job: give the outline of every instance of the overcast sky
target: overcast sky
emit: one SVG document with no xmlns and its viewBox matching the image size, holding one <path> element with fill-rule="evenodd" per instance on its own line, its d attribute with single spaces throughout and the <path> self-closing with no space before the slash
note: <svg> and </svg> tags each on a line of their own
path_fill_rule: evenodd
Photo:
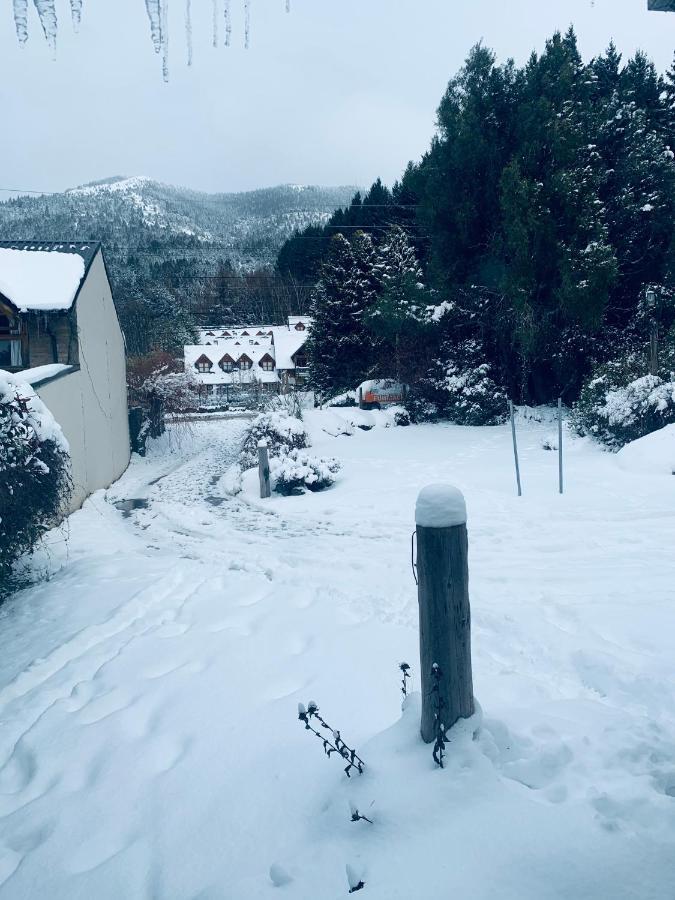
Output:
<svg viewBox="0 0 675 900">
<path fill-rule="evenodd" d="M 626 56 L 643 48 L 663 71 L 671 65 L 675 40 L 675 14 L 647 13 L 647 0 L 442 0 L 292 0 L 292 14 L 285 14 L 285 0 L 252 0 L 251 49 L 243 50 L 243 0 L 233 0 L 233 47 L 212 49 L 211 0 L 194 0 L 194 66 L 187 69 L 183 19 L 186 0 L 170 0 L 170 84 L 162 83 L 160 62 L 153 52 L 143 0 L 85 0 L 81 33 L 72 35 L 67 0 L 56 0 L 60 18 L 59 46 L 55 62 L 40 32 L 36 14 L 31 10 L 31 37 L 25 50 L 18 48 L 9 0 L 0 1 L 0 187 L 55 191 L 116 174 L 139 174 L 204 190 L 235 191 L 281 183 L 369 185 L 378 175 L 391 184 L 409 161 L 426 150 L 434 128 L 435 110 L 449 78 L 459 68 L 471 45 L 482 39 L 503 60 L 511 55 L 520 63 L 554 31 L 574 24 L 585 59 L 601 51 L 612 38 Z"/>
</svg>

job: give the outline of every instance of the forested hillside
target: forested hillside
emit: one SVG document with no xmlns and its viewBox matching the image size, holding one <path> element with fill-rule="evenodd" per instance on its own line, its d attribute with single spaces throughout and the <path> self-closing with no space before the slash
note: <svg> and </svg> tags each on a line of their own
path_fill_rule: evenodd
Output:
<svg viewBox="0 0 675 900">
<path fill-rule="evenodd" d="M 364 197 L 358 194 L 324 226 L 307 228 L 284 244 L 277 261 L 278 270 L 304 282 L 322 278 L 315 295 L 315 314 L 321 319 L 323 306 L 345 298 L 358 325 L 350 340 L 355 353 L 352 377 L 395 374 L 424 386 L 420 403 L 436 413 L 457 414 L 457 393 L 493 396 L 498 392 L 524 402 L 575 401 L 585 378 L 604 362 L 630 356 L 630 372 L 643 372 L 649 320 L 658 317 L 662 349 L 670 347 L 675 266 L 675 67 L 662 78 L 643 53 L 624 61 L 612 45 L 598 58 L 583 63 L 574 32 L 553 35 L 540 55 L 533 54 L 522 68 L 509 61 L 500 65 L 487 47 L 475 46 L 461 71 L 451 80 L 438 109 L 437 134 L 424 158 L 410 164 L 391 191 L 378 181 Z M 408 262 L 393 280 L 380 272 L 392 245 L 392 226 L 398 227 L 415 252 L 422 271 L 411 280 Z M 322 344 L 315 342 L 315 374 L 323 390 L 341 389 L 340 375 L 328 379 L 318 359 L 345 336 L 329 329 Z M 357 256 L 362 276 L 340 290 L 345 255 Z M 645 292 L 654 287 L 653 309 L 645 310 Z M 661 355 L 664 378 L 672 356 Z"/>
<path fill-rule="evenodd" d="M 114 178 L 58 194 L 19 197 L 0 204 L 0 236 L 6 240 L 44 240 L 93 239 L 102 240 L 131 354 L 139 355 L 153 349 L 179 349 L 195 323 L 229 313 L 243 319 L 258 314 L 262 303 L 265 312 L 280 319 L 304 302 L 302 292 L 279 282 L 270 272 L 281 243 L 298 228 L 326 221 L 335 208 L 352 197 L 354 187 L 323 188 L 288 185 L 238 194 L 206 194 L 161 184 L 146 178 Z"/>
</svg>

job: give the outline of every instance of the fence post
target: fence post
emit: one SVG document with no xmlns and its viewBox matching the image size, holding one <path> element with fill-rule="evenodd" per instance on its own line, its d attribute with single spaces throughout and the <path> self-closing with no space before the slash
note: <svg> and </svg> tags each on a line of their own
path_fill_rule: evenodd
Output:
<svg viewBox="0 0 675 900">
<path fill-rule="evenodd" d="M 422 694 L 421 736 L 427 744 L 436 740 L 440 724 L 448 731 L 460 718 L 469 718 L 475 711 L 472 679 L 470 606 L 468 588 L 468 540 L 464 497 L 458 489 L 449 485 L 431 485 L 421 490 L 416 507 L 417 560 Z"/>
<path fill-rule="evenodd" d="M 259 475 L 260 485 L 260 495 L 261 499 L 270 498 L 271 494 L 269 461 L 268 452 L 268 447 L 266 441 L 261 441 L 258 445 Z"/>
<path fill-rule="evenodd" d="M 359 386 L 359 409 L 363 410 L 364 408 L 363 393 L 363 388 Z"/>
</svg>

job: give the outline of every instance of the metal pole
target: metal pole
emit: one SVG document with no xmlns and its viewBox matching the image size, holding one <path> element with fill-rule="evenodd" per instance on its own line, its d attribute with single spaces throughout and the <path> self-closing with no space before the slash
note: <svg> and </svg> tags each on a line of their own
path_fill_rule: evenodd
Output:
<svg viewBox="0 0 675 900">
<path fill-rule="evenodd" d="M 559 455 L 559 491 L 561 495 L 564 493 L 563 462 L 563 429 L 562 406 L 562 398 L 559 398 L 558 403 L 558 433 Z"/>
<path fill-rule="evenodd" d="M 515 465 L 517 482 L 518 496 L 522 497 L 522 490 L 518 452 L 516 430 L 515 426 L 514 407 L 513 402 L 509 400 L 510 410 L 510 415 L 513 444 Z"/>
</svg>

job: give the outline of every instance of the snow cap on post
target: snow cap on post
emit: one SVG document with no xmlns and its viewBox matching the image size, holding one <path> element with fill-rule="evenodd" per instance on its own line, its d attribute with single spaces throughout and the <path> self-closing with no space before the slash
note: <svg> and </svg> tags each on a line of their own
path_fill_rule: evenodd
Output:
<svg viewBox="0 0 675 900">
<path fill-rule="evenodd" d="M 447 528 L 466 524 L 467 516 L 465 499 L 461 491 L 457 488 L 448 484 L 434 484 L 423 488 L 418 497 L 416 505 L 415 516 L 416 525 L 427 528 Z"/>
</svg>

